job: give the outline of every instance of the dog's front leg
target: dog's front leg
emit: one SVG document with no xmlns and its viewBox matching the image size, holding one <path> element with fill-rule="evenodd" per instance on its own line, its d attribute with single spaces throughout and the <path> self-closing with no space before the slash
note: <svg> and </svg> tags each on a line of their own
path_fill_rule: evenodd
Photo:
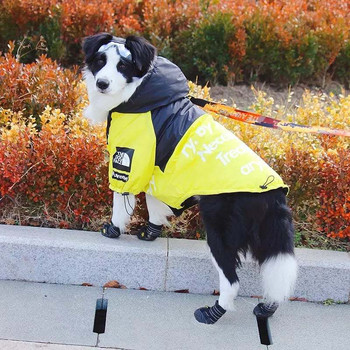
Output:
<svg viewBox="0 0 350 350">
<path fill-rule="evenodd" d="M 146 193 L 146 202 L 149 215 L 149 220 L 146 226 L 139 231 L 137 235 L 139 239 L 143 240 L 152 241 L 159 237 L 161 233 L 162 225 L 167 225 L 168 223 L 167 217 L 173 215 L 171 209 L 165 204 L 154 197 Z"/>
<path fill-rule="evenodd" d="M 122 194 L 114 192 L 113 195 L 113 208 L 112 219 L 110 224 L 105 224 L 102 230 L 102 235 L 111 238 L 115 238 L 119 237 L 122 232 L 123 234 L 133 212 L 135 205 L 135 196 L 132 194 Z"/>
</svg>

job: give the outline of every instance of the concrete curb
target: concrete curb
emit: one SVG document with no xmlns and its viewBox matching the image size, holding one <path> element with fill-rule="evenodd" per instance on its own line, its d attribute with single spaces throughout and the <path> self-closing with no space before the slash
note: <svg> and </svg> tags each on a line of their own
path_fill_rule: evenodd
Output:
<svg viewBox="0 0 350 350">
<path fill-rule="evenodd" d="M 77 285 L 88 282 L 99 287 L 111 280 L 117 280 L 129 288 L 143 288 L 160 291 L 173 291 L 187 289 L 192 293 L 212 293 L 215 289 L 219 289 L 217 272 L 212 264 L 206 242 L 177 239 L 160 238 L 151 243 L 138 240 L 132 236 L 125 235 L 115 240 L 106 238 L 94 232 L 0 225 L 0 279 Z M 343 302 L 349 302 L 350 282 L 350 258 L 348 253 L 305 249 L 296 249 L 296 254 L 299 265 L 299 274 L 294 296 L 312 301 L 322 301 L 328 299 Z M 259 272 L 258 266 L 248 256 L 239 272 L 241 296 L 261 296 Z"/>
</svg>

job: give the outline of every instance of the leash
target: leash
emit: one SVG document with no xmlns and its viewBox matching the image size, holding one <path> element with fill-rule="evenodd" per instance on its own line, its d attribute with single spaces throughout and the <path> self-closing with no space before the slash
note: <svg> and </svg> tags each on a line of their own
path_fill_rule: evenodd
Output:
<svg viewBox="0 0 350 350">
<path fill-rule="evenodd" d="M 250 124 L 255 125 L 276 129 L 279 129 L 284 131 L 299 132 L 328 135 L 332 135 L 350 137 L 350 130 L 345 130 L 335 129 L 318 126 L 310 126 L 298 124 L 290 122 L 286 122 L 256 113 L 242 110 L 215 102 L 210 101 L 190 96 L 189 98 L 191 102 L 209 112 L 214 114 Z"/>
</svg>

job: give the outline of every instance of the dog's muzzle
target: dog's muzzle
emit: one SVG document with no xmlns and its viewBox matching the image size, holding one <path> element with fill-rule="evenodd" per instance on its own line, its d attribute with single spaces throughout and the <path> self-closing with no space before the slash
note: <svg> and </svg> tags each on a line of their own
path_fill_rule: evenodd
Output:
<svg viewBox="0 0 350 350">
<path fill-rule="evenodd" d="M 109 84 L 110 84 L 108 80 L 104 79 L 97 79 L 96 84 L 97 87 L 102 91 L 106 90 L 109 86 Z"/>
</svg>

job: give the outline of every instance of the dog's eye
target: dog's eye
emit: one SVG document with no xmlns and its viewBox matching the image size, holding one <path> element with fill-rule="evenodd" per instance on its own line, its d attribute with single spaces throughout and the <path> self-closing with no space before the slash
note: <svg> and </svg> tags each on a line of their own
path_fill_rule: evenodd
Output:
<svg viewBox="0 0 350 350">
<path fill-rule="evenodd" d="M 104 64 L 104 60 L 102 59 L 98 59 L 97 62 L 98 65 L 103 65 Z"/>
</svg>

